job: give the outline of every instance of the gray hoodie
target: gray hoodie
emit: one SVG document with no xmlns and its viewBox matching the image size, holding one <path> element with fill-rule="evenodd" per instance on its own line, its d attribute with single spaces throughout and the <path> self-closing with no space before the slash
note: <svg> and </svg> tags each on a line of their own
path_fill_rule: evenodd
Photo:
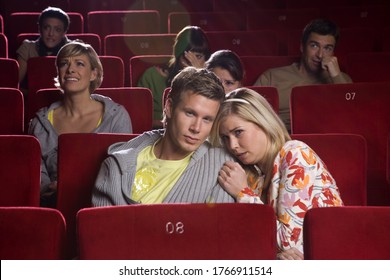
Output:
<svg viewBox="0 0 390 280">
<path fill-rule="evenodd" d="M 57 180 L 57 162 L 58 140 L 58 134 L 48 119 L 48 112 L 58 107 L 62 104 L 62 101 L 57 101 L 49 106 L 41 109 L 36 113 L 36 117 L 30 122 L 28 133 L 35 136 L 40 141 L 42 157 L 41 168 L 41 194 L 46 192 L 50 183 Z M 101 124 L 92 132 L 97 133 L 132 133 L 132 124 L 128 113 L 124 107 L 116 103 L 109 98 L 108 97 L 92 93 L 91 98 L 104 104 L 104 114 Z"/>
</svg>

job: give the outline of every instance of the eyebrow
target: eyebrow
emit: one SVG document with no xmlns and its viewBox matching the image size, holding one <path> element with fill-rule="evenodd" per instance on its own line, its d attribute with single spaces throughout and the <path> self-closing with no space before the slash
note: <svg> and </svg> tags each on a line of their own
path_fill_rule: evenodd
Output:
<svg viewBox="0 0 390 280">
<path fill-rule="evenodd" d="M 309 40 L 311 41 L 308 41 L 308 43 L 315 43 L 319 45 L 322 45 L 317 41 L 313 40 Z M 336 45 L 332 44 L 327 44 L 323 46 L 325 47 L 329 47 L 330 46 L 334 47 Z"/>
</svg>

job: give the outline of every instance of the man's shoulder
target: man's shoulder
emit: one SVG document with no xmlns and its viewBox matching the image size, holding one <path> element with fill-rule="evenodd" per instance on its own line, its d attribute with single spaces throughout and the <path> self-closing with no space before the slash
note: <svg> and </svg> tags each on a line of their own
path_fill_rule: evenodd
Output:
<svg viewBox="0 0 390 280">
<path fill-rule="evenodd" d="M 223 148 L 218 147 L 214 147 L 207 141 L 204 143 L 199 147 L 197 152 L 203 157 L 214 158 L 212 159 L 219 160 L 224 160 L 222 161 L 230 160 L 234 160 L 234 157 L 230 154 Z"/>
<path fill-rule="evenodd" d="M 295 63 L 292 64 L 283 66 L 275 67 L 269 69 L 264 72 L 264 74 L 269 73 L 275 74 L 278 73 L 282 73 L 295 71 L 296 67 L 297 68 Z"/>
</svg>

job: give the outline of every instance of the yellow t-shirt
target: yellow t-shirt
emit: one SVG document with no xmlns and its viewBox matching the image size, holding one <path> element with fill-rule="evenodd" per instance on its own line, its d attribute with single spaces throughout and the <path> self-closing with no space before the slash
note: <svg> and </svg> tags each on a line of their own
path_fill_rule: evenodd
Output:
<svg viewBox="0 0 390 280">
<path fill-rule="evenodd" d="M 50 110 L 48 113 L 48 119 L 52 126 L 53 124 L 54 126 L 54 120 L 53 116 L 54 110 Z M 96 127 L 99 127 L 102 121 L 102 117 L 101 116 Z"/>
<path fill-rule="evenodd" d="M 191 154 L 181 160 L 163 160 L 156 158 L 153 151 L 154 149 L 154 145 L 144 148 L 139 154 L 137 160 L 136 174 L 132 188 L 131 197 L 133 200 L 145 204 L 162 203 L 189 163 L 191 158 Z"/>
</svg>

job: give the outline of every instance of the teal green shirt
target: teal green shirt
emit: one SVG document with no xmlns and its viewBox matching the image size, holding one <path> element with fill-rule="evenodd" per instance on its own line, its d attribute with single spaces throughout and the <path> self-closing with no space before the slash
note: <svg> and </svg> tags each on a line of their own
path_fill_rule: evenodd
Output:
<svg viewBox="0 0 390 280">
<path fill-rule="evenodd" d="M 148 88 L 152 91 L 154 103 L 154 113 L 153 120 L 161 120 L 162 118 L 163 107 L 162 103 L 163 93 L 167 85 L 167 78 L 161 75 L 157 69 L 154 66 L 147 69 L 143 74 L 137 84 L 140 87 L 144 87 Z"/>
</svg>

